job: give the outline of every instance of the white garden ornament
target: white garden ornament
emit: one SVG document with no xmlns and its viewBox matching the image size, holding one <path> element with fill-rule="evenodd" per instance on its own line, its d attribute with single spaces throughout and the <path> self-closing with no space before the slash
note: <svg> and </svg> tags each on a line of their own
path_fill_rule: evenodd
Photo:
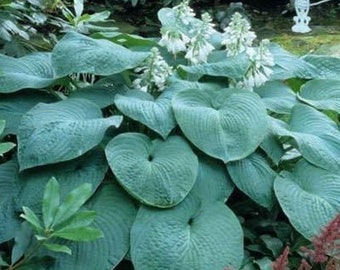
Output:
<svg viewBox="0 0 340 270">
<path fill-rule="evenodd" d="M 295 25 L 293 25 L 292 30 L 293 32 L 302 33 L 306 33 L 311 31 L 311 29 L 308 25 L 311 19 L 308 15 L 309 10 L 311 6 L 313 6 L 330 1 L 331 0 L 322 0 L 311 4 L 309 0 L 292 0 L 291 3 L 294 3 L 295 9 L 297 14 L 298 15 L 293 17 L 294 23 L 295 21 Z"/>
<path fill-rule="evenodd" d="M 308 0 L 295 0 L 295 9 L 297 14 L 298 15 L 293 17 L 295 24 L 292 28 L 292 31 L 295 32 L 302 33 L 306 33 L 311 31 L 310 27 L 308 25 L 310 20 L 310 16 L 309 18 L 308 14 L 310 6 L 310 1 Z"/>
</svg>

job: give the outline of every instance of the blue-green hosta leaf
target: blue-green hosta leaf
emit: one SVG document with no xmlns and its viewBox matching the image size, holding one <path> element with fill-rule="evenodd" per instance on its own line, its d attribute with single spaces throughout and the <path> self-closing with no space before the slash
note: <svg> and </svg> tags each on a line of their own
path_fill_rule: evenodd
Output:
<svg viewBox="0 0 340 270">
<path fill-rule="evenodd" d="M 60 200 L 64 200 L 65 196 L 74 189 L 85 183 L 90 183 L 95 191 L 104 178 L 107 171 L 108 167 L 104 153 L 101 151 L 93 150 L 74 160 L 46 166 L 29 169 L 22 172 L 19 177 L 20 193 L 18 201 L 20 205 L 27 205 L 37 213 L 41 213 L 42 206 L 43 194 L 42 190 L 44 190 L 46 185 L 51 178 L 51 177 L 55 177 L 60 185 Z"/>
<path fill-rule="evenodd" d="M 333 110 L 340 113 L 340 80 L 331 80 L 318 79 L 309 81 L 301 87 L 300 93 L 298 94 L 298 98 L 304 102 L 318 109 L 325 110 Z"/>
<path fill-rule="evenodd" d="M 234 185 L 232 181 L 225 168 L 225 166 L 222 162 L 212 158 L 204 156 L 199 158 L 199 163 L 197 179 L 194 186 L 190 192 L 192 194 L 198 197 L 203 201 L 212 202 L 218 201 L 225 202 L 234 190 Z"/>
<path fill-rule="evenodd" d="M 275 193 L 282 208 L 293 226 L 306 238 L 311 239 L 320 233 L 322 228 L 334 218 L 340 211 L 340 177 L 338 173 L 331 172 L 317 167 L 303 160 L 297 164 L 293 173 L 284 172 L 276 178 L 274 185 Z"/>
<path fill-rule="evenodd" d="M 293 107 L 290 119 L 288 124 L 281 121 L 272 119 L 271 124 L 271 129 L 273 133 L 279 136 L 287 136 L 292 138 L 295 140 L 298 149 L 304 158 L 313 164 L 322 168 L 332 170 L 336 170 L 340 171 L 340 133 L 339 129 L 335 123 L 322 113 L 306 105 L 297 105 Z"/>
<path fill-rule="evenodd" d="M 46 104 L 40 103 L 33 108 L 22 117 L 21 123 L 18 134 L 18 157 L 21 170 L 41 165 L 55 163 L 72 159 L 80 156 L 100 143 L 107 129 L 111 126 L 118 127 L 122 120 L 122 116 L 114 116 L 107 118 L 102 118 L 102 114 L 99 107 L 90 101 L 83 99 L 69 99 L 51 104 Z"/>
<path fill-rule="evenodd" d="M 11 263 L 12 265 L 19 261 L 22 257 L 26 251 L 30 244 L 34 235 L 34 234 L 31 227 L 27 222 L 22 222 L 24 223 L 21 223 L 20 227 L 15 236 L 15 243 L 12 249 L 11 256 Z"/>
<path fill-rule="evenodd" d="M 239 222 L 233 212 L 220 201 L 202 203 L 202 202 L 197 196 L 189 195 L 181 204 L 169 209 L 156 209 L 143 206 L 140 208 L 131 232 L 131 255 L 132 261 L 136 269 L 141 270 L 163 270 L 168 269 L 171 265 L 171 269 L 191 270 L 232 269 L 239 269 L 242 263 L 243 251 L 243 234 Z"/>
<path fill-rule="evenodd" d="M 291 110 L 294 105 L 298 104 L 295 93 L 291 90 L 289 86 L 280 81 L 270 81 L 265 84 L 253 90 L 262 98 L 262 100 L 268 109 L 274 112 L 281 114 L 290 114 Z"/>
<path fill-rule="evenodd" d="M 53 69 L 51 63 L 51 53 L 35 53 L 20 58 L 16 58 L 10 57 L 4 55 L 0 55 L 0 93 L 9 93 L 17 91 L 21 89 L 28 88 L 42 88 L 50 85 L 54 82 L 55 78 Z"/>
<path fill-rule="evenodd" d="M 98 40 L 73 32 L 69 32 L 57 43 L 52 53 L 52 60 L 53 66 L 57 75 L 62 76 L 68 75 L 74 73 L 88 73 L 100 75 L 109 75 L 119 73 L 127 69 L 130 69 L 135 67 L 142 63 L 143 61 L 149 54 L 144 52 L 134 52 L 119 45 L 113 43 L 107 40 Z"/>
<path fill-rule="evenodd" d="M 12 197 L 16 197 L 20 189 L 20 185 L 18 183 L 18 165 L 16 161 L 15 160 L 11 160 L 7 162 L 0 165 L 0 203 L 4 201 L 8 200 Z"/>
<path fill-rule="evenodd" d="M 241 160 L 228 163 L 227 166 L 228 171 L 233 181 L 238 188 L 246 194 L 253 200 L 257 203 L 269 209 L 273 206 L 274 200 L 273 184 L 276 176 L 276 172 L 272 170 L 267 161 L 263 156 L 255 152 L 249 156 Z"/>
<path fill-rule="evenodd" d="M 80 270 L 89 269 L 94 270 L 113 269 L 122 260 L 129 250 L 130 229 L 135 218 L 137 210 L 131 198 L 120 188 L 118 184 L 113 185 L 106 185 L 99 190 L 95 194 L 85 206 L 86 209 L 95 211 L 97 215 L 91 226 L 103 232 L 104 237 L 90 242 L 75 242 L 63 241 L 62 243 L 67 245 L 72 251 L 72 257 L 65 254 L 56 254 L 56 263 L 50 268 L 54 270 Z"/>
<path fill-rule="evenodd" d="M 1 119 L 0 122 L 0 136 L 2 134 L 5 128 L 6 124 L 6 120 Z"/>
<path fill-rule="evenodd" d="M 17 134 L 18 127 L 22 116 L 24 114 L 29 110 L 40 102 L 49 103 L 56 101 L 56 98 L 42 91 L 34 90 L 29 89 L 14 93 L 8 94 L 0 94 L 0 119 L 6 120 L 6 126 L 3 135 L 12 134 Z"/>
<path fill-rule="evenodd" d="M 314 78 L 319 75 L 319 70 L 313 65 L 309 63 L 286 51 L 276 44 L 272 43 L 270 47 L 270 52 L 273 54 L 275 66 L 273 68 L 274 73 L 272 75 L 270 79 L 273 80 L 283 80 L 296 77 L 301 78 Z"/>
<path fill-rule="evenodd" d="M 19 218 L 19 214 L 22 210 L 21 207 L 17 204 L 16 199 L 18 195 L 20 190 L 20 186 L 18 182 L 18 165 L 14 159 L 0 165 L 0 243 L 7 241 L 15 236 L 20 227 L 20 224 L 23 220 Z"/>
<path fill-rule="evenodd" d="M 307 55 L 303 57 L 303 60 L 313 65 L 317 68 L 319 72 L 319 76 L 315 76 L 312 78 L 330 79 L 335 80 L 339 80 L 340 61 L 340 57 L 334 57 L 322 55 Z"/>
<path fill-rule="evenodd" d="M 170 207 L 175 205 L 182 201 L 187 195 L 195 183 L 198 169 L 198 160 L 187 142 L 179 136 L 170 136 L 164 141 L 158 139 L 151 141 L 146 135 L 137 133 L 125 133 L 114 137 L 107 146 L 105 150 L 109 165 L 111 169 L 123 187 L 134 197 L 143 203 L 154 206 L 161 207 Z"/>
<path fill-rule="evenodd" d="M 188 89 L 177 94 L 174 98 L 172 103 L 176 119 L 179 125 L 187 138 L 201 150 L 210 156 L 221 159 L 226 163 L 230 161 L 241 159 L 247 156 L 257 148 L 265 136 L 267 127 L 267 115 L 265 107 L 258 95 L 250 92 L 236 89 L 224 89 L 217 91 L 201 91 L 197 89 Z"/>
<path fill-rule="evenodd" d="M 211 60 L 207 63 L 200 64 L 188 66 L 180 65 L 180 68 L 189 73 L 194 74 L 217 76 L 227 77 L 236 80 L 241 79 L 245 73 L 249 64 L 248 58 L 245 54 L 241 54 L 236 56 L 227 57 L 225 51 L 217 52 L 211 56 Z"/>
<path fill-rule="evenodd" d="M 274 135 L 272 131 L 268 127 L 267 133 L 265 137 L 260 146 L 263 151 L 267 154 L 274 163 L 276 165 L 278 165 L 280 160 L 284 155 L 284 149 L 282 145 L 277 136 Z"/>
<path fill-rule="evenodd" d="M 159 19 L 163 26 L 168 27 L 172 27 L 170 26 L 176 25 L 176 23 L 180 22 L 178 18 L 176 18 L 175 12 L 173 9 L 165 7 L 165 8 L 160 9 L 157 14 Z"/>
<path fill-rule="evenodd" d="M 2 243 L 14 238 L 20 228 L 20 224 L 22 223 L 23 219 L 19 217 L 19 213 L 23 210 L 16 204 L 15 198 L 11 197 L 7 200 L 1 201 L 0 204 L 0 243 Z"/>
<path fill-rule="evenodd" d="M 136 90 L 131 90 L 122 95 L 118 94 L 115 98 L 115 104 L 120 111 L 125 115 L 135 120 L 140 122 L 145 125 L 159 134 L 165 139 L 176 125 L 171 105 L 172 92 L 164 92 L 155 100 L 151 94 Z"/>
<path fill-rule="evenodd" d="M 94 85 L 79 89 L 76 90 L 70 93 L 69 98 L 80 98 L 87 99 L 98 105 L 100 108 L 104 108 L 114 103 L 114 98 L 117 93 L 122 94 L 129 89 L 126 85 L 121 75 L 117 74 L 112 76 L 104 78 Z"/>
<path fill-rule="evenodd" d="M 169 77 L 167 91 L 171 91 L 176 93 L 189 89 L 198 89 L 203 91 L 213 89 L 224 89 L 225 87 L 225 82 L 221 83 L 222 82 L 206 82 L 190 81 L 182 79 L 180 79 L 175 76 Z"/>
</svg>

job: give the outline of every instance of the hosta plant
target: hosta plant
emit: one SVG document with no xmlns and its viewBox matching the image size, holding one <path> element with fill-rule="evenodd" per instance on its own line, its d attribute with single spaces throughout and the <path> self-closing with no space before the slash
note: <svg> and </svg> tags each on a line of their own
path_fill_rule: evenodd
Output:
<svg viewBox="0 0 340 270">
<path fill-rule="evenodd" d="M 223 33 L 216 31 L 208 14 L 197 17 L 185 1 L 174 8 L 164 8 L 159 11 L 162 37 L 149 39 L 131 36 L 118 40 L 99 35 L 93 38 L 74 32 L 67 33 L 49 53 L 37 53 L 18 58 L 0 56 L 0 119 L 6 120 L 4 135 L 17 143 L 17 148 L 6 154 L 6 162 L 0 165 L 0 223 L 1 262 L 3 269 L 89 269 L 93 270 L 122 269 L 122 262 L 131 261 L 127 269 L 146 270 L 172 269 L 178 270 L 267 269 L 287 245 L 298 255 L 301 246 L 307 246 L 340 211 L 340 138 L 339 123 L 340 103 L 339 58 L 311 55 L 298 58 L 266 40 L 258 41 L 248 22 L 236 14 Z M 53 244 L 72 249 L 72 255 L 41 249 L 16 268 L 13 256 L 20 245 L 21 254 L 26 254 L 36 240 L 20 235 L 27 219 L 41 239 L 41 228 L 29 220 L 28 209 L 48 227 L 58 218 L 67 219 L 73 212 L 62 218 L 59 210 L 46 211 L 46 204 L 57 210 L 57 201 L 51 199 L 60 194 L 60 201 L 68 202 L 68 194 L 73 190 L 91 184 L 92 189 L 84 201 L 84 211 L 97 214 L 90 227 L 104 236 L 87 242 L 75 242 L 71 232 L 68 240 L 53 239 Z M 298 91 L 294 92 L 290 86 L 298 83 Z M 59 189 L 55 181 L 49 182 L 52 176 L 58 179 Z M 45 188 L 49 196 L 42 194 Z"/>
</svg>

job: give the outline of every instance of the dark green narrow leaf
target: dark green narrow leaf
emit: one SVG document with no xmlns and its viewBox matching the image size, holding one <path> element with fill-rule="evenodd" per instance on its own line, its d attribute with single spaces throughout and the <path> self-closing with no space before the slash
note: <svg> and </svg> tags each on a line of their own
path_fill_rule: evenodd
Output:
<svg viewBox="0 0 340 270">
<path fill-rule="evenodd" d="M 55 244 L 45 243 L 44 246 L 48 249 L 52 251 L 57 252 L 65 253 L 71 255 L 72 255 L 72 252 L 70 248 L 64 245 Z"/>
<path fill-rule="evenodd" d="M 60 202 L 60 188 L 59 184 L 56 179 L 52 177 L 47 184 L 45 190 L 43 198 L 42 210 L 43 212 L 43 219 L 45 227 L 45 228 L 49 228 L 51 224 L 52 224 Z"/>
<path fill-rule="evenodd" d="M 82 211 L 75 214 L 64 222 L 60 224 L 54 228 L 56 231 L 70 229 L 76 229 L 76 228 L 89 226 L 95 219 L 96 215 L 96 212 L 94 211 Z"/>
<path fill-rule="evenodd" d="M 63 222 L 75 214 L 80 208 L 89 198 L 92 194 L 92 185 L 87 183 L 86 183 L 80 186 L 69 193 L 65 199 L 61 204 L 58 209 L 55 215 L 53 226 L 55 226 Z"/>
<path fill-rule="evenodd" d="M 44 230 L 43 229 L 38 218 L 35 214 L 30 208 L 23 206 L 23 208 L 24 214 L 20 214 L 20 218 L 21 217 L 27 221 L 34 227 L 36 231 L 40 232 Z"/>
<path fill-rule="evenodd" d="M 53 233 L 53 236 L 58 237 L 69 240 L 76 241 L 91 241 L 100 238 L 104 236 L 102 232 L 99 230 L 95 228 L 89 227 L 77 227 L 79 228 L 62 229 Z"/>
<path fill-rule="evenodd" d="M 6 143 L 0 143 L 0 155 L 4 154 L 5 153 L 6 153 L 12 149 L 16 146 L 14 143 L 8 142 L 4 142 Z"/>
</svg>

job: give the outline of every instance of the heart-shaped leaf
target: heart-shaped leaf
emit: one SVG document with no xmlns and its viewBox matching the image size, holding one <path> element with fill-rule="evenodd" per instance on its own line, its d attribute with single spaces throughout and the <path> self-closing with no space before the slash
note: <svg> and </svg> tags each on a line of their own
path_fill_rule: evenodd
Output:
<svg viewBox="0 0 340 270">
<path fill-rule="evenodd" d="M 125 133 L 114 137 L 107 146 L 105 151 L 110 167 L 120 183 L 131 195 L 143 203 L 154 206 L 161 207 L 170 207 L 176 205 L 185 198 L 195 183 L 198 169 L 198 162 L 197 158 L 186 141 L 178 136 L 170 136 L 164 141 L 158 139 L 151 141 L 145 134 L 131 133 Z"/>
<path fill-rule="evenodd" d="M 187 138 L 201 150 L 210 156 L 221 159 L 226 163 L 230 161 L 241 159 L 247 156 L 257 148 L 265 136 L 267 127 L 267 115 L 265 107 L 263 103 L 257 94 L 237 89 L 224 89 L 217 91 L 202 91 L 195 89 L 188 89 L 177 94 L 174 98 L 172 103 L 176 119 L 179 125 Z"/>
<path fill-rule="evenodd" d="M 6 126 L 3 135 L 12 134 L 17 134 L 18 127 L 22 116 L 24 114 L 40 102 L 49 103 L 57 101 L 55 97 L 46 93 L 46 92 L 35 90 L 24 90 L 19 92 L 8 94 L 0 94 L 0 119 L 6 120 Z"/>
<path fill-rule="evenodd" d="M 105 131 L 111 126 L 118 127 L 122 120 L 122 116 L 114 116 L 104 119 L 100 110 L 94 103 L 83 99 L 69 99 L 51 104 L 45 104 L 41 103 L 37 105 L 24 115 L 22 118 L 18 134 L 18 157 L 21 170 L 41 165 L 55 163 L 72 159 L 80 156 L 100 143 L 103 138 Z"/>
<path fill-rule="evenodd" d="M 35 53 L 20 58 L 16 58 L 10 57 L 4 55 L 0 55 L 0 93 L 9 93 L 14 92 L 21 89 L 28 88 L 42 88 L 50 85 L 54 82 L 55 78 L 53 69 L 51 63 L 51 53 Z"/>
<path fill-rule="evenodd" d="M 308 104 L 318 109 L 325 110 L 333 110 L 340 113 L 340 80 L 325 80 L 320 79 L 314 80 L 309 81 L 302 86 L 299 94 L 298 95 L 299 99 Z"/>
<path fill-rule="evenodd" d="M 74 73 L 90 73 L 100 75 L 109 75 L 119 73 L 127 69 L 131 69 L 141 64 L 146 57 L 149 56 L 149 53 L 132 51 L 122 46 L 113 43 L 107 40 L 97 40 L 80 34 L 75 32 L 69 32 L 60 40 L 54 48 L 52 54 L 52 62 L 56 72 L 60 77 Z"/>
<path fill-rule="evenodd" d="M 273 73 L 271 76 L 271 80 L 283 80 L 296 77 L 301 78 L 314 78 L 320 74 L 318 69 L 313 65 L 284 50 L 278 44 L 271 43 L 270 48 L 270 52 L 273 54 L 275 66 L 273 68 Z"/>
<path fill-rule="evenodd" d="M 268 109 L 274 112 L 282 114 L 290 114 L 291 110 L 294 105 L 298 104 L 295 93 L 288 86 L 282 82 L 278 81 L 270 81 L 259 87 L 254 90 L 262 99 Z"/>
<path fill-rule="evenodd" d="M 124 257 L 129 250 L 130 230 L 136 215 L 137 210 L 134 203 L 128 195 L 122 190 L 118 184 L 102 186 L 86 204 L 85 209 L 96 211 L 97 215 L 91 226 L 103 232 L 104 237 L 90 242 L 77 242 L 63 241 L 62 243 L 67 245 L 72 251 L 72 256 L 60 253 L 52 255 L 56 258 L 55 264 L 50 268 L 54 270 L 76 270 L 91 269 L 95 270 L 114 269 L 117 265 Z"/>
<path fill-rule="evenodd" d="M 156 209 L 142 206 L 139 211 L 131 231 L 131 256 L 133 264 L 137 270 L 148 270 L 169 269 L 170 265 L 172 269 L 191 270 L 234 269 L 239 269 L 241 265 L 243 254 L 243 235 L 241 227 L 238 220 L 231 210 L 220 201 L 203 203 L 197 196 L 189 195 L 181 204 L 169 209 Z"/>
<path fill-rule="evenodd" d="M 234 190 L 234 185 L 230 177 L 225 168 L 223 162 L 217 160 L 206 156 L 201 156 L 199 159 L 199 163 L 197 179 L 194 186 L 190 192 L 192 195 L 199 197 L 202 201 L 207 202 L 213 202 L 218 201 L 225 202 Z"/>
<path fill-rule="evenodd" d="M 292 224 L 302 235 L 309 239 L 311 239 L 319 234 L 322 228 L 334 218 L 340 211 L 340 177 L 338 173 L 331 172 L 317 167 L 303 160 L 296 164 L 293 174 L 285 171 L 276 179 L 274 185 L 275 193 L 282 208 Z"/>
<path fill-rule="evenodd" d="M 269 209 L 273 206 L 274 200 L 273 184 L 276 176 L 276 172 L 272 170 L 265 158 L 261 155 L 255 152 L 244 159 L 228 163 L 227 166 L 228 171 L 233 181 L 239 189 L 249 196 L 253 200 L 257 203 Z"/>
<path fill-rule="evenodd" d="M 340 132 L 336 124 L 322 113 L 306 105 L 297 105 L 293 107 L 290 119 L 288 124 L 282 121 L 271 118 L 271 129 L 273 133 L 279 136 L 287 136 L 294 139 L 300 152 L 305 159 L 317 166 L 331 170 L 340 170 Z"/>
<path fill-rule="evenodd" d="M 159 134 L 165 139 L 176 125 L 171 105 L 172 92 L 164 92 L 155 100 L 151 94 L 136 90 L 132 90 L 127 92 L 123 95 L 116 95 L 115 100 L 115 104 L 119 110 L 127 116 L 135 120 L 140 122 L 145 125 Z"/>
<path fill-rule="evenodd" d="M 307 55 L 303 57 L 303 60 L 311 64 L 316 67 L 319 72 L 318 71 L 319 76 L 315 76 L 312 78 L 328 79 L 335 80 L 339 80 L 340 61 L 340 57 L 334 57 L 323 55 Z"/>
</svg>

